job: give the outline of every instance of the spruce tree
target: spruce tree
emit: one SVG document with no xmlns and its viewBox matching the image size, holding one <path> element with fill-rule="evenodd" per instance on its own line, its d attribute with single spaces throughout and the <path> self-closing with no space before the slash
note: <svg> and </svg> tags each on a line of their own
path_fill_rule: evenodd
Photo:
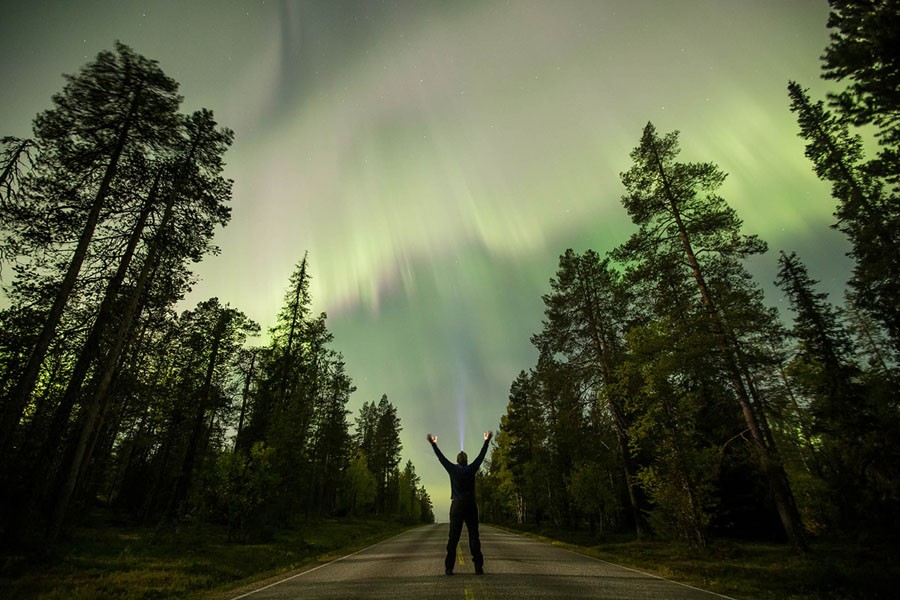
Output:
<svg viewBox="0 0 900 600">
<path fill-rule="evenodd" d="M 892 510 L 890 501 L 895 485 L 886 483 L 895 477 L 887 474 L 896 472 L 896 450 L 886 444 L 900 424 L 896 411 L 896 403 L 888 399 L 893 392 L 883 393 L 883 376 L 865 373 L 857 362 L 857 353 L 850 336 L 836 309 L 827 302 L 827 294 L 815 291 L 816 281 L 809 276 L 805 266 L 793 252 L 789 255 L 782 253 L 779 260 L 780 268 L 776 283 L 785 291 L 795 315 L 792 335 L 797 341 L 796 354 L 789 364 L 787 371 L 804 397 L 810 414 L 811 430 L 817 441 L 817 455 L 821 457 L 819 472 L 830 490 L 826 503 L 837 507 L 836 525 L 845 532 L 872 531 L 883 529 Z"/>
<path fill-rule="evenodd" d="M 835 227 L 847 235 L 852 247 L 850 255 L 855 261 L 853 276 L 850 283 L 855 290 L 854 299 L 883 324 L 890 335 L 895 352 L 900 354 L 900 259 L 895 251 L 900 220 L 900 207 L 895 198 L 886 195 L 881 181 L 864 162 L 861 137 L 851 133 L 846 123 L 832 115 L 821 101 L 813 103 L 807 93 L 796 82 L 790 82 L 788 87 L 791 100 L 791 110 L 797 114 L 801 137 L 806 140 L 806 155 L 813 163 L 816 175 L 832 183 L 832 195 L 838 202 Z"/>
<path fill-rule="evenodd" d="M 840 321 L 836 311 L 827 301 L 827 294 L 813 290 L 817 282 L 809 277 L 806 267 L 794 252 L 789 255 L 782 252 L 779 257 L 779 270 L 776 284 L 783 289 L 796 315 L 792 335 L 800 342 L 799 359 L 810 365 L 816 365 L 816 386 L 836 404 L 846 403 L 853 404 L 853 397 L 859 393 L 853 380 L 861 373 L 853 359 L 855 352 L 849 336 Z"/>
<path fill-rule="evenodd" d="M 900 3 L 896 0 L 828 0 L 831 7 L 827 26 L 831 29 L 830 42 L 822 57 L 825 79 L 848 83 L 846 90 L 830 95 L 831 104 L 848 120 L 856 126 L 872 125 L 876 130 L 876 136 L 882 149 L 877 160 L 871 166 L 873 171 L 884 177 L 897 188 L 900 183 L 900 80 L 900 61 L 896 50 L 900 45 Z"/>
</svg>

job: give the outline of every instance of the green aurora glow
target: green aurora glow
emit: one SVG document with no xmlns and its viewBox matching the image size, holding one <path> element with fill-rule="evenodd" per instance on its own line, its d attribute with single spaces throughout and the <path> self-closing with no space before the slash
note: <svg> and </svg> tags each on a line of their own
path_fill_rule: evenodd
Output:
<svg viewBox="0 0 900 600">
<path fill-rule="evenodd" d="M 455 400 L 466 398 L 465 443 L 474 450 L 484 429 L 496 429 L 512 378 L 537 360 L 528 338 L 541 327 L 542 302 L 559 255 L 568 247 L 606 252 L 633 231 L 621 204 L 619 176 L 648 119 L 662 132 L 681 130 L 682 160 L 714 161 L 730 175 L 722 192 L 752 231 L 770 243 L 770 253 L 751 265 L 773 304 L 781 300 L 771 288 L 778 249 L 796 250 L 831 293 L 840 295 L 849 267 L 842 238 L 831 230 L 833 203 L 806 160 L 786 94 L 787 79 L 796 79 L 817 97 L 825 95 L 818 59 L 827 43 L 825 0 L 779 0 L 423 2 L 212 2 L 106 1 L 17 3 L 5 9 L 0 31 L 4 85 L 0 89 L 4 135 L 28 135 L 31 120 L 64 84 L 59 74 L 73 72 L 118 38 L 152 59 L 180 83 L 187 111 L 204 105 L 237 134 L 227 158 L 235 187 L 232 223 L 216 237 L 223 252 L 196 267 L 201 279 L 188 303 L 217 295 L 268 328 L 273 322 L 292 268 L 307 249 L 312 266 L 314 307 L 329 314 L 329 326 L 358 388 L 350 409 L 386 394 L 399 407 L 405 458 L 411 458 L 431 495 L 439 520 L 447 513 L 449 488 L 423 437 L 430 430 L 453 452 L 458 438 Z"/>
</svg>

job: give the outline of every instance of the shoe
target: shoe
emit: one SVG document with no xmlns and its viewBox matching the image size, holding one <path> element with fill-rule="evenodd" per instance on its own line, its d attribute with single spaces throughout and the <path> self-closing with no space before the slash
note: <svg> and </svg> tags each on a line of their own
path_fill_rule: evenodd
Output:
<svg viewBox="0 0 900 600">
<path fill-rule="evenodd" d="M 450 576 L 454 575 L 452 569 L 445 569 L 445 575 Z"/>
<path fill-rule="evenodd" d="M 476 567 L 475 572 L 476 575 L 484 575 L 484 571 L 482 567 Z"/>
</svg>

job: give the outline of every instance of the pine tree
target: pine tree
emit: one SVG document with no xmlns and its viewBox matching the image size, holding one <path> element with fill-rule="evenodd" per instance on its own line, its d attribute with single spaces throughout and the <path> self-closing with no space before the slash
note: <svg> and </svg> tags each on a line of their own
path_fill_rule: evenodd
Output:
<svg viewBox="0 0 900 600">
<path fill-rule="evenodd" d="M 392 405 L 385 394 L 377 403 L 365 401 L 356 418 L 356 430 L 354 438 L 354 449 L 358 457 L 364 457 L 368 468 L 375 482 L 374 510 L 379 514 L 390 514 L 398 510 L 399 478 L 400 473 L 398 469 L 402 447 L 399 435 L 402 429 L 396 407 Z"/>
<path fill-rule="evenodd" d="M 167 191 L 160 219 L 133 284 L 120 307 L 118 323 L 109 325 L 111 342 L 97 369 L 97 383 L 83 408 L 78 442 L 71 462 L 66 469 L 65 482 L 55 509 L 54 531 L 58 531 L 68 509 L 68 504 L 84 463 L 89 460 L 88 441 L 95 433 L 97 425 L 108 405 L 110 389 L 124 350 L 141 311 L 141 303 L 162 261 L 169 264 L 168 271 L 179 271 L 187 260 L 208 249 L 214 225 L 227 222 L 229 212 L 225 204 L 230 198 L 230 182 L 221 178 L 222 161 L 221 156 L 231 142 L 232 134 L 228 129 L 219 130 L 210 111 L 200 111 L 185 119 L 184 149 L 175 164 L 172 188 Z M 111 311 L 101 304 L 101 311 L 94 326 L 104 328 Z M 71 401 L 81 382 L 73 379 L 68 387 Z M 173 302 L 181 297 L 176 290 L 167 300 Z M 117 286 L 120 282 L 112 281 L 109 286 Z M 84 352 L 93 352 L 87 347 Z"/>
<path fill-rule="evenodd" d="M 371 456 L 374 452 L 375 434 L 378 419 L 377 404 L 374 402 L 365 401 L 362 406 L 355 420 L 355 445 L 358 451 L 362 453 L 367 457 Z"/>
<path fill-rule="evenodd" d="M 546 435 L 545 416 L 538 398 L 539 386 L 533 372 L 521 371 L 511 385 L 506 414 L 502 421 L 497 443 L 500 450 L 498 466 L 507 469 L 510 475 L 518 523 L 534 521 L 539 524 L 545 516 L 548 507 L 546 489 L 548 463 L 545 443 Z"/>
<path fill-rule="evenodd" d="M 725 290 L 736 287 L 746 290 L 743 299 L 753 299 L 753 291 L 746 283 L 749 277 L 738 261 L 765 250 L 765 244 L 756 237 L 740 234 L 741 220 L 716 192 L 726 176 L 712 163 L 682 163 L 675 161 L 679 151 L 676 132 L 660 137 L 652 124 L 647 123 L 639 145 L 630 154 L 635 164 L 621 176 L 627 191 L 622 202 L 639 231 L 613 253 L 635 272 L 644 275 L 661 286 L 682 285 L 689 280 L 692 284 L 691 303 L 681 310 L 702 310 L 716 352 L 707 354 L 711 366 L 717 365 L 729 382 L 767 479 L 788 540 L 799 552 L 805 549 L 804 532 L 788 481 L 766 422 L 763 403 L 750 371 L 749 354 L 741 340 L 763 328 L 771 316 L 757 301 L 750 305 L 737 302 Z"/>
<path fill-rule="evenodd" d="M 571 499 L 567 491 L 566 482 L 570 477 L 572 468 L 590 452 L 579 441 L 583 439 L 586 429 L 587 398 L 594 399 L 590 386 L 577 376 L 577 370 L 566 362 L 560 361 L 546 351 L 540 354 L 532 375 L 538 383 L 538 398 L 544 418 L 546 437 L 544 441 L 544 460 L 546 468 L 542 483 L 547 501 L 547 513 L 556 526 L 571 526 L 573 522 L 573 509 Z"/>
<path fill-rule="evenodd" d="M 390 493 L 392 487 L 396 486 L 395 471 L 399 465 L 402 446 L 399 435 L 402 430 L 396 408 L 389 401 L 386 395 L 382 395 L 376 408 L 376 418 L 374 431 L 372 437 L 372 452 L 369 458 L 369 466 L 376 480 L 376 510 L 383 514 L 390 514 L 395 508 L 395 495 Z"/>
<path fill-rule="evenodd" d="M 103 174 L 95 187 L 72 189 L 71 200 L 84 202 L 79 208 L 80 234 L 62 280 L 56 288 L 54 299 L 25 365 L 11 394 L 0 423 L 0 453 L 7 455 L 12 443 L 12 436 L 37 382 L 40 371 L 82 267 L 113 183 L 121 157 L 128 152 L 152 152 L 169 141 L 175 128 L 175 114 L 181 99 L 177 94 L 177 84 L 162 73 L 155 62 L 136 54 L 124 44 L 116 44 L 116 53 L 103 52 L 76 76 L 66 76 L 68 82 L 63 92 L 53 97 L 55 107 L 39 115 L 35 121 L 35 138 L 44 159 L 56 173 L 56 180 L 82 184 L 86 173 Z"/>
<path fill-rule="evenodd" d="M 316 404 L 312 430 L 311 455 L 313 475 L 312 488 L 318 492 L 315 502 L 315 508 L 319 513 L 331 514 L 337 507 L 340 477 L 349 462 L 350 440 L 347 404 L 351 394 L 355 389 L 350 378 L 346 373 L 343 359 L 339 353 L 330 350 L 324 355 L 322 373 L 323 381 L 321 385 L 320 396 Z"/>
<path fill-rule="evenodd" d="M 717 506 L 719 444 L 737 428 L 728 417 L 715 408 L 728 402 L 728 394 L 720 382 L 720 371 L 709 368 L 708 359 L 711 346 L 705 315 L 698 314 L 690 318 L 665 316 L 642 325 L 632 327 L 628 332 L 629 352 L 620 369 L 620 375 L 628 378 L 627 387 L 630 391 L 625 406 L 630 416 L 628 434 L 634 453 L 644 457 L 635 475 L 651 501 L 650 520 L 656 533 L 683 539 L 695 547 L 703 548 L 708 544 L 709 528 Z"/>
<path fill-rule="evenodd" d="M 609 259 L 602 259 L 591 249 L 579 256 L 569 248 L 560 258 L 557 274 L 550 282 L 552 293 L 543 296 L 545 307 L 545 320 L 542 332 L 531 339 L 537 349 L 562 354 L 580 382 L 594 391 L 610 413 L 616 437 L 625 482 L 638 538 L 642 536 L 642 518 L 633 479 L 633 468 L 627 431 L 628 425 L 616 372 L 624 356 L 624 333 L 628 304 L 618 273 L 610 266 Z"/>
<path fill-rule="evenodd" d="M 400 473 L 398 481 L 398 513 L 401 517 L 412 520 L 419 521 L 421 514 L 418 498 L 420 480 L 411 461 L 407 460 L 402 471 Z"/>
<path fill-rule="evenodd" d="M 361 514 L 370 507 L 374 507 L 376 492 L 376 483 L 375 478 L 368 466 L 367 456 L 361 452 L 357 457 L 351 460 L 344 474 L 342 489 L 342 506 L 348 512 L 354 515 Z"/>
<path fill-rule="evenodd" d="M 419 519 L 421 523 L 428 524 L 435 522 L 435 516 L 433 510 L 433 504 L 429 495 L 425 487 L 421 485 L 417 490 L 417 499 L 420 508 Z"/>
<path fill-rule="evenodd" d="M 200 371 L 193 374 L 199 384 L 189 403 L 194 415 L 186 415 L 190 426 L 188 439 L 169 504 L 168 518 L 177 518 L 185 505 L 201 450 L 201 445 L 207 424 L 207 415 L 223 407 L 219 405 L 226 396 L 220 391 L 224 386 L 222 371 L 236 356 L 248 336 L 258 332 L 259 327 L 241 312 L 227 305 L 222 306 L 216 297 L 199 304 L 196 309 L 182 316 L 182 323 L 188 336 L 188 346 L 193 354 L 203 358 L 198 364 Z"/>
</svg>

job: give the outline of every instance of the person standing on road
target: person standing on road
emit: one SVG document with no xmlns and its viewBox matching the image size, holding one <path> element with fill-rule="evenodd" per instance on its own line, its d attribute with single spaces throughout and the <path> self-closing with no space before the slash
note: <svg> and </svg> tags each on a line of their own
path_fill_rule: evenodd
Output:
<svg viewBox="0 0 900 600">
<path fill-rule="evenodd" d="M 457 548 L 464 522 L 468 530 L 469 546 L 476 574 L 482 576 L 484 559 L 482 554 L 478 528 L 478 513 L 475 497 L 475 476 L 485 457 L 492 435 L 490 430 L 484 433 L 484 443 L 476 459 L 469 465 L 466 453 L 462 450 L 457 456 L 457 463 L 453 464 L 445 457 L 437 445 L 437 437 L 427 434 L 427 438 L 440 462 L 450 476 L 451 490 L 450 528 L 445 561 L 445 575 L 452 575 L 455 562 Z"/>
</svg>

